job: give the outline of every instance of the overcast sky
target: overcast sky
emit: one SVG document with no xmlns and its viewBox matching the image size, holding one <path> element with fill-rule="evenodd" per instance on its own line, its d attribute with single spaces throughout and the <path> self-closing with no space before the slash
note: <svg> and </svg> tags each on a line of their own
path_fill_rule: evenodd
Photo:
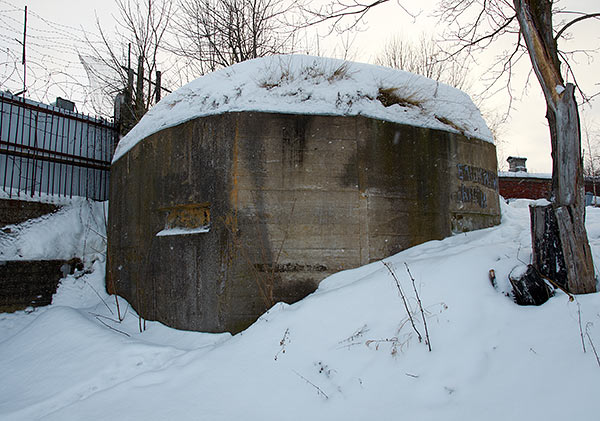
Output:
<svg viewBox="0 0 600 421">
<path fill-rule="evenodd" d="M 502 136 L 503 142 L 500 146 L 499 161 L 511 155 L 528 157 L 527 165 L 530 172 L 551 172 L 550 142 L 545 116 L 545 103 L 537 81 L 534 77 L 525 95 L 522 90 L 525 86 L 525 77 L 530 68 L 528 60 L 517 72 L 516 93 L 519 99 L 514 105 Z M 400 9 L 394 0 L 388 4 L 378 7 L 370 12 L 362 26 L 363 30 L 351 36 L 351 58 L 357 61 L 372 62 L 386 40 L 395 34 L 415 39 L 422 33 L 440 31 L 443 27 L 429 14 L 436 9 L 437 0 L 422 0 L 406 4 L 418 4 L 418 8 L 410 9 L 413 13 L 421 12 L 416 21 Z M 110 0 L 28 0 L 0 0 L 0 10 L 5 11 L 12 6 L 23 8 L 26 4 L 29 10 L 50 21 L 71 27 L 94 30 L 96 15 L 109 27 L 114 25 L 112 16 L 115 12 L 114 2 Z M 589 20 L 575 25 L 572 32 L 574 37 L 569 44 L 563 43 L 558 46 L 567 49 L 600 46 L 600 21 Z M 600 56 L 590 63 L 578 63 L 577 76 L 591 94 L 594 88 L 600 91 Z M 559 4 L 569 10 L 596 12 L 600 10 L 597 0 L 564 0 Z M 487 62 L 502 51 L 489 51 L 487 57 L 480 57 L 478 67 L 472 67 L 473 91 L 482 90 L 481 74 Z M 342 36 L 334 35 L 320 42 L 321 54 L 341 53 Z M 588 125 L 600 126 L 600 114 L 597 99 L 591 103 L 596 109 L 587 106 L 581 111 Z M 501 92 L 483 104 L 487 109 L 501 112 L 506 110 L 508 94 Z M 5 39 L 0 39 L 1 50 L 6 50 Z M 84 74 L 83 69 L 74 69 L 79 74 Z M 325 28 L 321 28 L 319 33 L 326 33 Z"/>
</svg>

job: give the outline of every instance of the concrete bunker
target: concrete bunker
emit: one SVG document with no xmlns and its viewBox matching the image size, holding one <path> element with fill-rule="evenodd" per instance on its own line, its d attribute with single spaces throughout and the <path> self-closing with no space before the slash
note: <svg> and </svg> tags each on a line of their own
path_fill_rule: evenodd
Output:
<svg viewBox="0 0 600 421">
<path fill-rule="evenodd" d="M 423 127 L 348 113 L 289 113 L 284 111 L 230 109 L 197 116 L 151 133 L 116 156 L 111 171 L 107 289 L 126 298 L 142 317 L 178 328 L 214 332 L 240 332 L 277 301 L 294 302 L 314 291 L 321 280 L 332 273 L 376 261 L 419 243 L 448 236 L 453 232 L 484 228 L 500 222 L 495 145 L 447 126 Z"/>
</svg>

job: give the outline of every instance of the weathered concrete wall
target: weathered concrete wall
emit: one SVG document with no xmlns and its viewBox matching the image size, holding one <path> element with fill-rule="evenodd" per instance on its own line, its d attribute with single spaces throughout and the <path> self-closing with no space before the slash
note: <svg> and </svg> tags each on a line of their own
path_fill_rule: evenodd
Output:
<svg viewBox="0 0 600 421">
<path fill-rule="evenodd" d="M 46 214 L 54 212 L 59 209 L 59 206 L 51 204 L 10 199 L 0 199 L 0 228 L 6 225 L 20 223 L 30 219 L 36 218 Z"/>
<path fill-rule="evenodd" d="M 75 268 L 82 269 L 83 265 L 79 259 L 72 259 L 68 261 L 60 260 L 30 261 L 0 261 L 0 312 L 12 312 L 30 307 L 49 305 L 61 278 L 74 272 Z"/>
<path fill-rule="evenodd" d="M 181 329 L 239 332 L 277 301 L 293 302 L 312 292 L 323 278 L 332 273 L 377 260 L 424 241 L 439 239 L 458 231 L 490 226 L 499 222 L 495 148 L 491 144 L 452 133 L 400 125 L 359 117 L 309 116 L 254 113 L 232 113 L 198 119 L 160 132 L 143 141 L 112 166 L 109 223 L 109 256 L 107 288 L 127 298 L 141 315 Z M 207 228 L 203 232 L 186 235 L 155 235 L 165 228 Z"/>
</svg>

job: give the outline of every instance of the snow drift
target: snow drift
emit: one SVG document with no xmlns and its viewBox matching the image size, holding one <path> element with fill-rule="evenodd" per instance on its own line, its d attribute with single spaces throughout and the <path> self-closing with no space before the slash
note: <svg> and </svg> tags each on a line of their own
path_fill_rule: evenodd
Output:
<svg viewBox="0 0 600 421">
<path fill-rule="evenodd" d="M 518 200 L 503 208 L 502 225 L 423 244 L 386 259 L 393 267 L 413 313 L 418 309 L 405 265 L 409 266 L 425 309 L 433 352 L 417 340 L 389 271 L 379 262 L 331 276 L 309 297 L 293 305 L 277 304 L 246 331 L 234 336 L 177 331 L 149 321 L 146 331 L 139 333 L 137 315 L 120 299 L 122 322 L 118 322 L 114 298 L 103 294 L 103 263 L 96 261 L 93 272 L 64 278 L 51 306 L 33 311 L 0 315 L 0 419 L 13 420 L 125 419 L 132 420 L 196 419 L 217 420 L 326 420 L 403 419 L 428 420 L 531 420 L 594 419 L 600 367 L 593 350 L 600 350 L 600 294 L 579 295 L 573 303 L 560 291 L 541 307 L 518 307 L 509 295 L 508 272 L 530 259 L 528 201 Z M 600 262 L 600 210 L 588 208 L 587 228 L 595 260 Z M 490 268 L 496 271 L 497 289 L 487 279 Z M 415 316 L 416 327 L 422 331 L 422 322 Z"/>
</svg>

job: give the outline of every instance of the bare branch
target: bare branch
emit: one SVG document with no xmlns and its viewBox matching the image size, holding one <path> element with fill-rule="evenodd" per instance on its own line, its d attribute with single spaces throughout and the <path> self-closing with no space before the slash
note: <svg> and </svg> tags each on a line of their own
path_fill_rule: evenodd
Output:
<svg viewBox="0 0 600 421">
<path fill-rule="evenodd" d="M 590 14 L 586 14 L 572 20 L 563 26 L 556 34 L 554 38 L 557 41 L 567 28 L 568 29 L 571 26 L 583 20 L 593 18 L 597 19 L 600 18 L 600 13 L 594 13 Z"/>
<path fill-rule="evenodd" d="M 407 300 L 399 281 L 397 277 L 390 264 L 384 260 L 380 261 L 387 269 L 394 280 L 406 311 L 412 327 L 417 335 L 419 342 L 422 342 L 422 336 L 415 324 L 411 310 L 409 307 Z"/>
<path fill-rule="evenodd" d="M 426 343 L 428 347 L 429 353 L 432 350 L 431 345 L 426 319 L 423 308 L 422 303 L 415 284 L 415 280 L 410 271 L 408 264 L 404 262 L 406 268 L 412 284 L 418 304 L 424 326 L 425 331 Z"/>
<path fill-rule="evenodd" d="M 310 7 L 302 6 L 300 7 L 305 16 L 305 22 L 301 27 L 315 26 L 326 22 L 330 23 L 329 35 L 335 30 L 340 33 L 347 31 L 355 30 L 369 11 L 375 7 L 389 2 L 389 0 L 374 0 L 369 2 L 365 2 L 357 0 L 348 1 L 340 0 L 335 1 L 315 9 Z M 407 6 L 401 0 L 397 0 L 397 5 L 403 12 L 414 20 L 421 14 L 421 11 L 417 12 L 411 12 Z M 351 19 L 351 23 L 346 26 L 342 26 L 342 22 L 347 19 Z"/>
<path fill-rule="evenodd" d="M 118 10 L 116 34 L 111 38 L 96 16 L 96 25 L 99 35 L 99 42 L 93 42 L 88 33 L 84 31 L 87 48 L 83 51 L 79 51 L 79 58 L 85 69 L 91 82 L 97 80 L 98 90 L 103 98 L 103 102 L 95 107 L 97 112 L 107 115 L 112 115 L 113 100 L 116 95 L 126 90 L 128 81 L 128 70 L 125 64 L 128 44 L 132 45 L 133 63 L 137 63 L 137 58 L 142 58 L 144 65 L 144 74 L 137 76 L 149 82 L 159 67 L 159 56 L 163 41 L 174 10 L 171 2 L 167 0 L 115 0 Z M 148 83 L 148 89 L 143 92 L 143 97 L 137 99 L 135 91 L 130 92 L 132 100 L 136 103 L 142 103 L 141 115 L 135 115 L 136 122 L 153 104 L 156 97 L 154 88 Z"/>
<path fill-rule="evenodd" d="M 243 61 L 272 54 L 292 52 L 294 35 L 296 28 L 286 22 L 285 18 L 293 11 L 294 5 L 273 0 L 179 0 L 179 12 L 174 17 L 172 29 L 173 41 L 167 48 L 175 55 L 186 60 L 195 76 Z"/>
<path fill-rule="evenodd" d="M 412 43 L 397 37 L 392 37 L 384 46 L 381 52 L 375 59 L 375 64 L 395 68 L 422 75 L 460 89 L 466 89 L 469 83 L 467 66 L 470 58 L 465 55 L 455 56 L 448 55 L 432 37 L 423 33 L 417 43 Z"/>
</svg>

